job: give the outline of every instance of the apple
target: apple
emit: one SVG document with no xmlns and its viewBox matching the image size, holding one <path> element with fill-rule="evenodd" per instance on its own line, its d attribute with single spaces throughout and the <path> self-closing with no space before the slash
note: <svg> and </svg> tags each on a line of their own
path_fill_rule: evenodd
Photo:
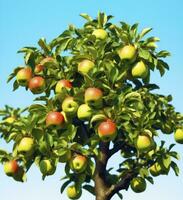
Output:
<svg viewBox="0 0 183 200">
<path fill-rule="evenodd" d="M 82 173 L 84 170 L 85 172 L 85 170 L 87 166 L 87 159 L 86 157 L 82 155 L 81 155 L 78 154 L 74 155 L 71 159 L 69 163 L 70 165 L 70 167 L 74 172 L 78 173 Z"/>
<path fill-rule="evenodd" d="M 101 140 L 105 142 L 108 142 L 114 140 L 117 134 L 117 130 L 116 125 L 112 120 L 108 119 L 108 120 L 101 123 L 100 124 L 98 127 L 98 134 Z"/>
<path fill-rule="evenodd" d="M 16 173 L 17 173 L 17 172 L 19 168 L 19 166 L 16 160 L 11 160 L 4 163 L 4 172 L 7 174 L 5 175 L 12 176 Z"/>
<path fill-rule="evenodd" d="M 9 124 L 13 124 L 15 122 L 16 118 L 12 116 L 7 118 L 6 117 L 5 122 Z"/>
<path fill-rule="evenodd" d="M 29 81 L 29 85 L 28 86 L 30 90 L 33 94 L 38 94 L 42 93 L 45 89 L 45 82 L 44 78 L 43 78 L 40 76 L 36 76 L 34 77 Z"/>
<path fill-rule="evenodd" d="M 64 117 L 62 113 L 54 111 L 51 111 L 47 114 L 46 119 L 46 125 L 47 127 L 51 126 L 55 126 L 62 127 L 64 123 Z"/>
<path fill-rule="evenodd" d="M 107 33 L 104 29 L 97 29 L 93 31 L 92 35 L 94 35 L 97 39 L 101 39 L 102 40 L 106 39 L 108 34 Z"/>
<path fill-rule="evenodd" d="M 78 63 L 78 72 L 79 72 L 84 75 L 89 73 L 89 71 L 93 68 L 94 68 L 95 65 L 94 62 L 91 61 L 87 59 L 86 59 L 82 60 L 82 61 Z"/>
<path fill-rule="evenodd" d="M 137 52 L 136 48 L 132 45 L 127 45 L 123 47 L 118 50 L 118 54 L 121 60 L 127 60 L 131 62 L 134 62 L 136 58 Z"/>
<path fill-rule="evenodd" d="M 160 175 L 162 173 L 162 169 L 161 165 L 157 162 L 155 163 L 151 166 L 149 170 L 150 170 L 151 175 L 155 177 Z"/>
<path fill-rule="evenodd" d="M 54 173 L 56 169 L 56 167 L 52 164 L 50 160 L 46 159 L 42 160 L 41 160 L 39 164 L 40 170 L 43 175 L 50 175 L 54 174 Z"/>
<path fill-rule="evenodd" d="M 102 100 L 103 95 L 102 91 L 100 89 L 93 87 L 89 87 L 91 88 L 87 88 L 84 95 L 85 103 L 92 107 L 101 108 L 103 103 L 103 98 Z"/>
<path fill-rule="evenodd" d="M 183 128 L 179 128 L 175 131 L 174 135 L 175 141 L 178 143 L 183 144 Z"/>
<path fill-rule="evenodd" d="M 82 193 L 81 189 L 79 188 L 78 190 L 77 187 L 74 185 L 70 186 L 67 188 L 67 194 L 68 198 L 75 200 L 80 198 Z"/>
<path fill-rule="evenodd" d="M 139 135 L 137 138 L 136 145 L 137 149 L 142 152 L 147 151 L 149 151 L 153 149 L 154 147 L 154 142 L 152 138 L 148 135 Z"/>
<path fill-rule="evenodd" d="M 142 61 L 140 61 L 136 63 L 133 67 L 131 72 L 133 77 L 136 78 L 146 78 L 146 77 L 148 74 L 148 69 L 144 62 Z"/>
<path fill-rule="evenodd" d="M 131 188 L 134 192 L 139 193 L 144 192 L 146 188 L 146 183 L 145 179 L 144 179 L 141 177 L 135 177 L 137 178 L 133 178 L 131 182 Z"/>
<path fill-rule="evenodd" d="M 78 118 L 81 120 L 86 120 L 90 119 L 91 115 L 92 115 L 92 111 L 90 107 L 86 104 L 83 104 L 79 106 L 77 113 Z"/>
<path fill-rule="evenodd" d="M 22 138 L 18 145 L 18 149 L 17 149 L 19 153 L 24 153 L 28 155 L 31 155 L 33 153 L 34 147 L 34 139 L 30 137 L 25 137 L 23 138 Z"/>
<path fill-rule="evenodd" d="M 44 67 L 44 65 L 38 64 L 35 66 L 34 73 L 37 74 L 38 74 L 43 71 Z"/>
<path fill-rule="evenodd" d="M 49 56 L 41 60 L 40 65 L 43 65 L 48 62 L 55 62 L 55 59 L 52 57 Z"/>
<path fill-rule="evenodd" d="M 63 88 L 68 89 L 68 90 L 72 88 L 72 83 L 68 80 L 63 79 L 63 80 L 58 81 L 55 88 L 55 92 L 58 93 L 62 93 L 63 92 Z"/>
<path fill-rule="evenodd" d="M 79 106 L 77 102 L 75 101 L 73 97 L 66 97 L 62 103 L 62 109 L 66 114 L 66 115 L 70 116 L 74 116 L 77 112 Z"/>
<path fill-rule="evenodd" d="M 22 86 L 27 86 L 28 84 L 28 83 L 32 77 L 32 69 L 29 67 L 25 67 L 27 68 L 20 69 L 17 74 L 16 77 L 18 84 Z"/>
</svg>

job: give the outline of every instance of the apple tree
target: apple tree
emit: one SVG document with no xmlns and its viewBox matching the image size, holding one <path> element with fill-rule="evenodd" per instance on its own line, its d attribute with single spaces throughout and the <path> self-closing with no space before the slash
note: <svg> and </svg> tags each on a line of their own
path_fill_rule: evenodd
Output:
<svg viewBox="0 0 183 200">
<path fill-rule="evenodd" d="M 70 199 L 80 199 L 83 189 L 93 194 L 97 200 L 109 200 L 116 194 L 122 199 L 122 191 L 131 188 L 135 193 L 145 192 L 147 180 L 153 184 L 154 178 L 161 175 L 168 175 L 170 170 L 174 170 L 175 174 L 180 174 L 176 161 L 179 157 L 178 153 L 173 150 L 174 144 L 166 145 L 166 141 L 161 140 L 161 135 L 174 134 L 175 142 L 183 144 L 183 116 L 171 105 L 172 95 L 165 96 L 157 93 L 159 86 L 151 82 L 151 74 L 157 69 L 162 77 L 169 67 L 164 58 L 171 55 L 167 50 L 157 51 L 157 43 L 159 38 L 146 36 L 152 29 L 147 27 L 138 33 L 138 23 L 131 25 L 121 22 L 117 25 L 110 22 L 112 16 L 107 16 L 103 13 L 99 13 L 97 18 L 93 19 L 85 13 L 80 15 L 87 21 L 80 29 L 71 24 L 65 31 L 48 43 L 42 37 L 38 42 L 39 47 L 24 47 L 17 52 L 24 55 L 24 66 L 17 66 L 7 80 L 14 80 L 13 91 L 23 86 L 27 92 L 31 92 L 35 97 L 33 104 L 24 109 L 17 109 L 7 106 L 0 111 L 1 119 L 0 126 L 1 138 L 13 145 L 11 153 L 0 149 L 0 161 L 4 166 L 5 173 L 17 181 L 25 181 L 27 172 L 35 162 L 42 175 L 43 179 L 55 173 L 59 163 L 65 166 L 64 176 L 62 181 L 61 193 L 66 189 L 67 194 Z M 119 154 L 118 163 L 108 165 L 110 159 L 117 153 Z"/>
</svg>

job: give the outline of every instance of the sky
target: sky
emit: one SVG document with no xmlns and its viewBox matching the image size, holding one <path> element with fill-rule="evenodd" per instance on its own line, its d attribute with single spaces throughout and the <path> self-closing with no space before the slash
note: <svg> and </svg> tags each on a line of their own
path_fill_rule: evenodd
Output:
<svg viewBox="0 0 183 200">
<path fill-rule="evenodd" d="M 162 79 L 158 73 L 153 73 L 151 81 L 161 86 L 160 87 L 159 93 L 166 94 L 172 94 L 174 98 L 173 103 L 177 111 L 183 112 L 183 94 L 182 90 L 183 82 L 183 68 L 182 63 L 183 53 L 182 49 L 183 43 L 182 39 L 183 33 L 183 14 L 182 9 L 183 5 L 183 1 L 179 0 L 141 0 L 137 1 L 133 0 L 129 1 L 115 0 L 66 0 L 51 0 L 53 1 L 37 0 L 26 1 L 24 0 L 0 0 L 0 108 L 7 104 L 17 107 L 23 107 L 31 104 L 33 99 L 33 95 L 23 89 L 12 92 L 12 83 L 8 84 L 6 82 L 8 76 L 16 66 L 23 65 L 22 55 L 16 53 L 21 47 L 37 45 L 38 38 L 45 37 L 49 41 L 60 34 L 66 28 L 68 24 L 74 24 L 79 27 L 85 21 L 78 15 L 81 13 L 87 13 L 93 17 L 97 15 L 98 11 L 102 11 L 114 16 L 113 22 L 117 23 L 121 20 L 131 24 L 138 22 L 140 23 L 140 28 L 147 27 L 153 27 L 152 35 L 160 37 L 159 49 L 166 49 L 170 51 L 172 56 L 166 60 L 170 66 L 170 70 Z M 44 182 L 41 179 L 41 175 L 38 169 L 34 166 L 27 174 L 28 180 L 26 183 L 18 183 L 4 175 L 2 166 L 0 166 L 0 196 L 2 200 L 7 200 L 11 199 L 18 200 L 38 200 L 42 199 L 47 200 L 53 199 L 58 200 L 62 199 L 67 200 L 65 193 L 60 195 L 60 188 L 62 183 L 60 179 L 63 175 L 63 166 L 59 165 L 56 174 L 52 177 L 47 178 Z M 156 199 L 167 200 L 182 200 L 183 192 L 182 188 L 183 182 L 183 163 L 182 160 L 178 162 L 180 167 L 181 173 L 179 177 L 175 177 L 172 171 L 169 176 L 162 176 L 155 179 L 155 185 L 148 184 L 147 190 L 143 193 L 139 194 L 135 194 L 130 190 L 124 193 L 124 200 L 132 200 L 136 199 L 141 200 L 152 200 Z M 92 196 L 84 191 L 81 200 L 89 199 L 94 200 Z M 183 146 L 177 145 L 176 150 L 183 154 Z M 111 160 L 111 165 L 117 162 L 120 157 L 116 156 Z M 0 148 L 5 148 L 7 147 L 0 139 Z M 167 140 L 173 140 L 172 134 Z M 119 199 L 115 196 L 113 200 Z"/>
</svg>

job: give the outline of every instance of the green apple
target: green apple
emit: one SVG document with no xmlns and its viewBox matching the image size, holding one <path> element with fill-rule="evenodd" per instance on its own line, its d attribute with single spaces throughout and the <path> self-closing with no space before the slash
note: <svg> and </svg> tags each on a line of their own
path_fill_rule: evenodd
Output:
<svg viewBox="0 0 183 200">
<path fill-rule="evenodd" d="M 33 94 L 39 94 L 43 92 L 44 92 L 45 88 L 45 79 L 40 76 L 36 76 L 34 77 L 29 81 L 29 85 L 28 86 L 30 90 Z"/>
<path fill-rule="evenodd" d="M 83 60 L 82 61 L 78 63 L 78 72 L 79 72 L 84 75 L 89 73 L 89 71 L 93 68 L 94 68 L 95 65 L 94 62 L 90 61 L 92 60 L 85 59 Z"/>
<path fill-rule="evenodd" d="M 29 82 L 32 77 L 32 69 L 30 67 L 27 67 L 20 69 L 17 74 L 16 77 L 16 79 L 19 85 L 23 86 L 27 86 Z"/>
<path fill-rule="evenodd" d="M 69 163 L 70 164 L 70 168 L 75 172 L 78 173 L 82 173 L 84 170 L 85 172 L 85 170 L 87 166 L 87 158 L 85 156 L 77 154 L 78 155 L 74 155 L 71 159 Z"/>
<path fill-rule="evenodd" d="M 11 160 L 4 163 L 4 172 L 7 174 L 5 175 L 12 176 L 16 173 L 17 173 L 17 172 L 19 168 L 19 166 L 16 160 Z"/>
<path fill-rule="evenodd" d="M 9 124 L 13 124 L 15 122 L 16 118 L 12 116 L 7 118 L 6 117 L 5 122 Z"/>
<path fill-rule="evenodd" d="M 55 88 L 55 92 L 58 94 L 59 93 L 63 93 L 63 88 L 67 89 L 68 90 L 72 88 L 72 83 L 68 80 L 63 79 L 63 80 L 58 81 Z"/>
<path fill-rule="evenodd" d="M 108 142 L 114 140 L 117 134 L 117 130 L 116 125 L 112 120 L 108 119 L 108 120 L 101 123 L 100 124 L 98 127 L 98 134 L 101 140 L 105 142 Z"/>
<path fill-rule="evenodd" d="M 102 100 L 103 95 L 102 91 L 100 89 L 93 87 L 89 87 L 91 88 L 87 88 L 84 95 L 85 103 L 92 107 L 97 108 L 101 108 L 103 104 L 103 98 Z"/>
<path fill-rule="evenodd" d="M 183 128 L 179 128 L 175 131 L 174 135 L 175 141 L 180 144 L 183 144 Z"/>
<path fill-rule="evenodd" d="M 148 135 L 139 135 L 137 138 L 136 145 L 137 149 L 142 152 L 147 151 L 149 151 L 153 149 L 154 147 L 154 142 L 152 138 Z"/>
<path fill-rule="evenodd" d="M 19 153 L 24 153 L 28 155 L 31 155 L 33 153 L 34 147 L 35 146 L 34 143 L 34 139 L 30 137 L 25 137 L 23 138 L 22 138 L 18 145 L 18 149 L 17 149 Z"/>
<path fill-rule="evenodd" d="M 162 173 L 162 169 L 161 165 L 157 162 L 154 164 L 149 168 L 151 175 L 155 177 L 160 175 Z"/>
<path fill-rule="evenodd" d="M 74 116 L 77 112 L 79 106 L 77 102 L 75 101 L 73 97 L 66 97 L 62 103 L 62 109 L 66 114 L 66 115 L 70 116 Z"/>
<path fill-rule="evenodd" d="M 92 115 L 92 111 L 90 107 L 86 104 L 83 104 L 79 106 L 77 113 L 78 118 L 81 120 L 86 120 L 90 119 L 91 115 Z"/>
<path fill-rule="evenodd" d="M 97 39 L 101 39 L 102 40 L 106 39 L 108 34 L 107 33 L 104 29 L 97 29 L 93 31 L 92 35 L 94 35 Z"/>
<path fill-rule="evenodd" d="M 140 61 L 136 63 L 133 67 L 131 72 L 133 77 L 136 78 L 146 78 L 146 77 L 148 74 L 148 69 L 144 62 L 142 61 Z"/>
<path fill-rule="evenodd" d="M 144 179 L 141 177 L 135 177 L 137 178 L 133 178 L 133 180 L 131 182 L 131 188 L 134 192 L 139 193 L 144 192 L 146 188 L 146 183 L 145 179 Z"/>
<path fill-rule="evenodd" d="M 46 125 L 47 127 L 52 126 L 62 127 L 64 124 L 64 117 L 62 113 L 54 111 L 51 111 L 47 114 L 46 119 Z"/>
<path fill-rule="evenodd" d="M 56 169 L 56 167 L 52 164 L 50 160 L 46 159 L 42 160 L 41 160 L 39 164 L 40 170 L 43 175 L 50 175 L 54 174 L 54 173 Z"/>
<path fill-rule="evenodd" d="M 127 45 L 123 47 L 118 50 L 118 54 L 121 60 L 127 60 L 131 62 L 134 62 L 136 58 L 137 52 L 136 48 L 132 45 Z"/>
<path fill-rule="evenodd" d="M 78 190 L 75 185 L 71 185 L 73 186 L 69 186 L 67 189 L 67 194 L 68 198 L 75 200 L 80 198 L 82 193 L 81 189 L 79 188 Z"/>
</svg>

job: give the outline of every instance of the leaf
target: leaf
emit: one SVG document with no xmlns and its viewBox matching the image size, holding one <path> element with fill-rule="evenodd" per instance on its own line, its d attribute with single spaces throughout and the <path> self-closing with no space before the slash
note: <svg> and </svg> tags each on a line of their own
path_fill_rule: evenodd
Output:
<svg viewBox="0 0 183 200">
<path fill-rule="evenodd" d="M 115 67 L 114 66 L 110 72 L 110 79 L 112 83 L 115 83 L 118 77 L 119 73 L 118 69 Z"/>
<path fill-rule="evenodd" d="M 103 27 L 107 22 L 107 15 L 104 13 L 100 13 L 99 11 L 98 16 L 98 24 L 99 28 L 103 28 Z"/>
<path fill-rule="evenodd" d="M 151 28 L 144 28 L 139 35 L 139 39 L 141 39 L 143 37 L 153 29 Z"/>
<path fill-rule="evenodd" d="M 168 169 L 170 167 L 171 161 L 171 157 L 168 155 L 166 155 L 166 156 L 162 158 L 162 161 L 165 168 Z"/>
<path fill-rule="evenodd" d="M 19 84 L 18 84 L 17 80 L 16 80 L 13 85 L 13 91 L 17 90 L 19 88 Z"/>
<path fill-rule="evenodd" d="M 95 190 L 93 186 L 89 185 L 84 185 L 83 188 L 84 189 L 88 191 L 90 193 L 94 195 L 95 195 Z"/>
<path fill-rule="evenodd" d="M 150 60 L 149 59 L 151 56 L 148 50 L 145 50 L 141 48 L 139 48 L 139 57 L 140 57 L 146 60 Z"/>
<path fill-rule="evenodd" d="M 152 177 L 148 176 L 147 178 L 146 176 L 146 180 L 147 180 L 152 184 L 154 184 L 154 181 Z"/>
<path fill-rule="evenodd" d="M 69 180 L 65 182 L 61 187 L 60 192 L 63 193 L 65 189 L 71 182 L 71 180 Z"/>
<path fill-rule="evenodd" d="M 79 15 L 88 21 L 92 21 L 93 20 L 89 15 L 85 13 L 82 13 Z"/>
<path fill-rule="evenodd" d="M 174 171 L 176 176 L 180 175 L 179 174 L 179 169 L 176 163 L 172 161 L 171 163 L 171 167 Z"/>
<path fill-rule="evenodd" d="M 169 52 L 165 50 L 161 51 L 155 55 L 158 57 L 164 57 L 164 58 L 168 56 L 171 56 L 170 52 Z"/>
<path fill-rule="evenodd" d="M 123 195 L 119 192 L 117 192 L 118 197 L 122 200 L 123 199 Z"/>
<path fill-rule="evenodd" d="M 51 51 L 50 47 L 48 47 L 50 46 L 46 44 L 46 39 L 45 38 L 41 38 L 38 42 L 39 46 L 43 49 L 46 54 L 49 54 Z"/>
</svg>

